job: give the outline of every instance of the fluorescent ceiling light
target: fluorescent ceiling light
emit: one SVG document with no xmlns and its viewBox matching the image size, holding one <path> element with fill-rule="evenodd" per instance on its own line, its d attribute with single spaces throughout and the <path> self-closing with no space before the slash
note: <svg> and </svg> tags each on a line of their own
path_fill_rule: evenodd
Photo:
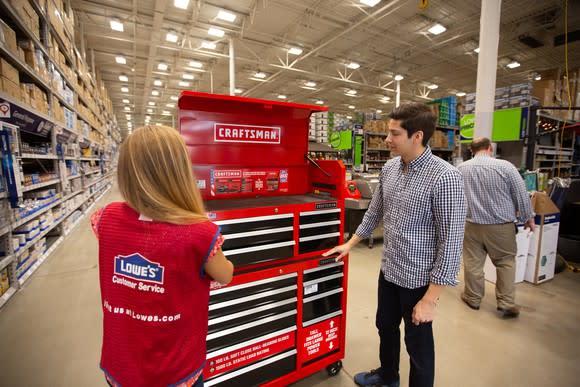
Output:
<svg viewBox="0 0 580 387">
<path fill-rule="evenodd" d="M 174 108 L 175 106 L 175 104 L 173 103 L 170 103 L 166 104 L 166 107 L 170 108 Z"/>
<path fill-rule="evenodd" d="M 538 81 L 542 79 L 542 76 L 539 74 L 535 76 L 534 79 L 534 80 Z"/>
<path fill-rule="evenodd" d="M 351 109 L 355 109 L 355 106 L 353 105 L 349 105 L 348 108 Z"/>
<path fill-rule="evenodd" d="M 396 81 L 400 81 L 404 79 L 405 78 L 401 75 L 397 74 L 397 76 L 396 74 L 394 78 Z"/>
<path fill-rule="evenodd" d="M 345 117 L 350 120 L 351 118 L 352 120 L 352 116 L 348 115 Z"/>
<path fill-rule="evenodd" d="M 174 101 L 177 101 L 178 99 L 178 97 L 176 96 L 171 96 L 170 99 Z"/>
<path fill-rule="evenodd" d="M 230 12 L 224 10 L 220 10 L 218 13 L 217 18 L 223 20 L 230 22 L 234 22 L 237 16 L 234 14 Z"/>
<path fill-rule="evenodd" d="M 360 0 L 360 3 L 368 6 L 373 7 L 381 1 L 382 0 Z"/>
<path fill-rule="evenodd" d="M 358 69 L 360 66 L 361 65 L 355 62 L 350 62 L 347 66 L 348 68 L 353 69 Z"/>
<path fill-rule="evenodd" d="M 122 56 L 116 56 L 115 59 L 116 63 L 121 64 L 126 64 L 126 58 Z"/>
<path fill-rule="evenodd" d="M 162 84 L 162 81 L 157 79 L 158 80 L 154 80 L 153 84 L 156 86 L 162 86 L 163 82 Z"/>
<path fill-rule="evenodd" d="M 194 75 L 192 74 L 185 73 L 182 77 L 183 79 L 192 80 L 194 79 Z"/>
<path fill-rule="evenodd" d="M 255 78 L 262 79 L 266 78 L 266 74 L 260 71 L 259 71 L 254 74 L 254 76 Z"/>
<path fill-rule="evenodd" d="M 458 92 L 457 91 L 456 96 L 461 97 L 465 96 L 467 94 L 464 92 Z"/>
<path fill-rule="evenodd" d="M 347 90 L 346 93 L 346 94 L 351 95 L 356 95 L 357 93 L 357 91 L 352 89 L 351 90 Z"/>
<path fill-rule="evenodd" d="M 181 81 L 178 84 L 179 86 L 184 87 L 189 87 L 190 85 L 190 83 L 189 82 Z"/>
<path fill-rule="evenodd" d="M 148 121 L 151 119 L 151 116 L 147 115 L 146 117 L 145 115 L 145 120 Z"/>
<path fill-rule="evenodd" d="M 116 31 L 123 32 L 124 32 L 124 28 L 123 23 L 122 23 L 118 20 L 115 19 L 110 21 L 110 25 L 111 29 Z"/>
<path fill-rule="evenodd" d="M 168 65 L 165 63 L 159 63 L 158 65 L 158 69 L 164 71 L 166 71 L 168 69 Z"/>
<path fill-rule="evenodd" d="M 311 81 L 309 81 L 305 83 L 305 86 L 310 87 L 315 87 L 316 85 L 316 83 Z"/>
<path fill-rule="evenodd" d="M 164 110 L 162 113 L 162 115 L 167 115 L 165 116 L 171 115 L 171 112 L 169 111 Z"/>
<path fill-rule="evenodd" d="M 174 6 L 178 8 L 185 9 L 187 9 L 189 1 L 190 0 L 174 0 Z"/>
<path fill-rule="evenodd" d="M 388 96 L 383 96 L 382 95 L 381 100 L 385 100 L 386 101 L 390 100 L 390 97 Z"/>
<path fill-rule="evenodd" d="M 216 49 L 216 44 L 214 42 L 204 41 L 203 41 L 201 45 L 202 48 L 214 50 Z"/>
<path fill-rule="evenodd" d="M 126 114 L 126 119 L 130 120 L 132 116 L 130 114 Z"/>
<path fill-rule="evenodd" d="M 155 102 L 151 101 L 149 101 L 148 104 L 150 106 L 155 106 Z"/>
<path fill-rule="evenodd" d="M 130 107 L 126 106 L 124 108 L 125 111 L 130 111 Z"/>
<path fill-rule="evenodd" d="M 312 90 L 318 90 L 314 87 L 302 86 L 303 89 Z"/>
<path fill-rule="evenodd" d="M 378 109 L 375 111 L 378 113 L 382 113 L 382 110 Z"/>
<path fill-rule="evenodd" d="M 153 113 L 153 109 L 149 108 L 147 109 L 147 113 Z"/>
<path fill-rule="evenodd" d="M 170 42 L 175 43 L 178 41 L 178 35 L 176 33 L 172 32 L 168 32 L 166 35 L 166 40 Z"/>
<path fill-rule="evenodd" d="M 435 84 L 431 84 L 427 86 L 429 89 L 433 90 L 438 88 L 438 85 Z"/>
<path fill-rule="evenodd" d="M 129 104 L 130 102 L 130 100 L 128 99 L 123 99 L 122 102 L 126 104 Z"/>
<path fill-rule="evenodd" d="M 286 95 L 280 94 L 277 96 L 277 98 L 282 99 L 286 99 L 287 97 Z"/>
<path fill-rule="evenodd" d="M 124 82 L 128 82 L 129 80 L 127 76 L 125 75 L 120 75 L 119 78 L 120 81 Z"/>
<path fill-rule="evenodd" d="M 519 67 L 520 67 L 520 63 L 516 61 L 512 61 L 512 62 L 507 64 L 507 67 L 511 69 L 513 69 Z"/>
<path fill-rule="evenodd" d="M 438 23 L 429 28 L 428 30 L 431 34 L 438 35 L 446 31 L 446 27 Z"/>
<path fill-rule="evenodd" d="M 234 91 L 235 94 L 239 94 L 243 92 L 243 90 L 239 88 L 235 88 Z"/>
<path fill-rule="evenodd" d="M 161 123 L 157 123 L 154 125 L 158 126 L 162 126 L 162 124 Z"/>
<path fill-rule="evenodd" d="M 127 87 L 122 87 L 121 90 L 123 93 L 127 93 L 129 92 L 129 88 Z"/>
<path fill-rule="evenodd" d="M 189 64 L 190 67 L 197 68 L 201 68 L 203 67 L 203 63 L 196 61 L 190 61 Z"/>
<path fill-rule="evenodd" d="M 478 47 L 473 50 L 475 53 L 479 53 L 480 52 L 480 48 Z"/>
<path fill-rule="evenodd" d="M 223 37 L 225 33 L 223 30 L 216 28 L 212 27 L 208 29 L 208 35 L 219 37 Z"/>
<path fill-rule="evenodd" d="M 318 100 L 315 102 L 317 105 L 321 105 L 324 104 L 324 101 L 322 100 Z"/>
<path fill-rule="evenodd" d="M 159 96 L 159 91 L 157 90 L 152 90 L 151 94 L 153 95 L 151 96 Z"/>
<path fill-rule="evenodd" d="M 302 54 L 303 50 L 300 48 L 296 47 L 292 47 L 288 50 L 288 54 L 294 55 L 298 55 Z"/>
</svg>

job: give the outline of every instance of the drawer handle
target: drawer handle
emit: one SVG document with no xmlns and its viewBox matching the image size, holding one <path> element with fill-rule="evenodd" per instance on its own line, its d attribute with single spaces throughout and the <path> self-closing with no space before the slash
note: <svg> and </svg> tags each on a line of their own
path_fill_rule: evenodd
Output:
<svg viewBox="0 0 580 387">
<path fill-rule="evenodd" d="M 303 327 L 306 327 L 317 323 L 336 316 L 342 315 L 342 310 L 338 310 L 340 311 L 333 312 L 331 313 L 303 323 Z"/>
<path fill-rule="evenodd" d="M 261 325 L 288 317 L 297 314 L 297 310 L 293 310 L 287 312 L 254 321 L 241 325 L 231 328 L 223 330 L 213 333 L 207 335 L 207 341 L 217 338 L 225 336 L 241 331 Z"/>
<path fill-rule="evenodd" d="M 230 234 L 223 234 L 224 238 L 227 240 L 242 238 L 255 236 L 267 234 L 271 234 L 290 231 L 293 231 L 293 226 L 288 226 L 290 227 L 285 227 L 270 229 L 261 230 L 246 232 Z"/>
<path fill-rule="evenodd" d="M 334 221 L 318 222 L 319 223 L 304 224 L 299 226 L 300 229 L 306 229 L 319 227 L 333 225 L 338 225 L 341 223 L 340 220 L 332 220 Z"/>
<path fill-rule="evenodd" d="M 324 214 L 335 213 L 340 213 L 342 209 L 338 208 L 337 209 L 333 209 L 323 210 L 314 211 L 300 212 L 300 216 L 312 216 Z"/>
<path fill-rule="evenodd" d="M 210 296 L 216 295 L 229 292 L 236 291 L 247 288 L 257 286 L 274 282 L 281 281 L 291 278 L 297 277 L 297 273 L 296 272 L 292 273 L 286 274 L 285 275 L 268 278 L 261 280 L 246 283 L 238 285 L 229 286 L 224 288 L 215 289 L 210 291 Z"/>
<path fill-rule="evenodd" d="M 265 216 L 254 217 L 239 219 L 233 219 L 216 221 L 212 222 L 217 225 L 221 225 L 240 224 L 260 221 L 280 219 L 293 218 L 294 214 L 290 213 L 288 214 L 275 215 Z"/>
<path fill-rule="evenodd" d="M 334 279 L 344 277 L 344 275 L 341 271 L 341 273 L 337 273 L 332 275 L 330 275 L 312 280 L 303 283 L 304 287 L 319 283 L 328 281 Z"/>
<path fill-rule="evenodd" d="M 271 296 L 293 290 L 297 290 L 297 285 L 292 285 L 286 287 L 265 292 L 255 294 L 244 297 L 234 299 L 217 303 L 208 306 L 210 311 L 246 302 L 263 298 Z"/>
<path fill-rule="evenodd" d="M 213 358 L 251 345 L 279 336 L 283 335 L 287 333 L 292 332 L 297 330 L 297 326 L 295 324 L 294 326 L 287 328 L 253 339 L 237 344 L 211 352 L 206 355 L 206 359 L 209 360 Z"/>
<path fill-rule="evenodd" d="M 304 304 L 322 298 L 339 293 L 343 292 L 343 287 L 335 289 L 329 291 L 312 296 L 307 298 L 303 298 L 303 302 Z"/>
<path fill-rule="evenodd" d="M 340 232 L 333 232 L 335 233 L 330 233 L 312 236 L 307 237 L 303 237 L 299 238 L 300 243 L 301 242 L 305 242 L 315 240 L 323 239 L 332 237 L 336 237 L 340 235 Z M 227 254 L 223 253 L 227 256 Z"/>
<path fill-rule="evenodd" d="M 224 255 L 227 257 L 234 255 L 246 253 L 251 252 L 267 250 L 273 249 L 281 247 L 291 246 L 295 245 L 295 241 L 288 241 L 286 242 L 282 242 L 257 246 L 243 248 L 225 251 L 223 251 Z"/>
<path fill-rule="evenodd" d="M 292 298 L 271 304 L 262 305 L 262 306 L 231 314 L 224 316 L 211 319 L 208 322 L 208 326 L 209 326 L 236 319 L 242 317 L 257 313 L 263 311 L 276 308 L 278 307 L 297 302 L 297 296 Z"/>
</svg>

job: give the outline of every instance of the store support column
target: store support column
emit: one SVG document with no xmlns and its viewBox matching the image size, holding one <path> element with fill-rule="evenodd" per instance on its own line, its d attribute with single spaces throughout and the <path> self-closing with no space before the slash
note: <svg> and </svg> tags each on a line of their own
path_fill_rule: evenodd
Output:
<svg viewBox="0 0 580 387">
<path fill-rule="evenodd" d="M 490 138 L 492 130 L 496 79 L 498 46 L 501 10 L 501 0 L 481 0 L 481 7 L 479 52 L 478 61 L 475 112 L 475 119 L 474 138 L 482 136 Z"/>
</svg>

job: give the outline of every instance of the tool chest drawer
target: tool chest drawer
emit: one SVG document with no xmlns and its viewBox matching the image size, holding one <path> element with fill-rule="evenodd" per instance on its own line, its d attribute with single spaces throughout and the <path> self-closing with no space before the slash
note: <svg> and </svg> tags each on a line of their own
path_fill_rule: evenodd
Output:
<svg viewBox="0 0 580 387">
<path fill-rule="evenodd" d="M 340 311 L 342 307 L 342 299 L 344 288 L 344 272 L 343 274 L 344 264 L 341 262 L 336 263 L 307 270 L 303 272 L 303 322 L 305 322 L 316 319 L 334 312 Z"/>
<path fill-rule="evenodd" d="M 242 218 L 216 221 L 214 223 L 220 226 L 221 232 L 223 235 L 272 229 L 288 227 L 292 227 L 293 225 L 294 216 L 291 212 L 286 214 Z"/>
<path fill-rule="evenodd" d="M 301 254 L 309 252 L 327 249 L 331 248 L 339 244 L 340 232 L 340 223 L 341 209 L 324 210 L 301 212 L 299 218 L 299 253 Z"/>
</svg>

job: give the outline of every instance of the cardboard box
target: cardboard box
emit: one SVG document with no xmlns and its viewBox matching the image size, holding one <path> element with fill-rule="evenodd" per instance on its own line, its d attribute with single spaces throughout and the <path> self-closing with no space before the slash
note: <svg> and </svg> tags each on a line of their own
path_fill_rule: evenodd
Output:
<svg viewBox="0 0 580 387">
<path fill-rule="evenodd" d="M 536 217 L 535 216 L 536 229 L 531 238 L 526 267 L 525 280 L 532 283 L 537 284 L 541 283 L 553 278 L 554 274 L 557 251 L 558 233 L 560 222 L 560 215 L 559 210 L 546 194 L 541 192 L 536 192 L 532 199 L 532 204 Z"/>
<path fill-rule="evenodd" d="M 515 283 L 519 283 L 524 281 L 527 263 L 527 258 L 532 234 L 528 229 L 524 229 L 523 224 L 518 224 L 518 232 L 516 235 L 516 240 L 517 248 L 515 260 L 516 260 L 516 264 Z M 492 283 L 496 283 L 497 279 L 497 273 L 495 267 L 487 255 L 484 267 L 484 275 L 486 280 Z"/>
<path fill-rule="evenodd" d="M 9 63 L 3 59 L 0 59 L 0 76 L 2 76 L 6 78 L 15 83 L 19 83 L 19 71 L 13 66 Z"/>
<path fill-rule="evenodd" d="M 4 77 L 0 77 L 1 89 L 3 92 L 9 95 L 14 98 L 18 101 L 21 99 L 20 92 L 20 88 L 19 83 L 15 83 L 8 79 Z"/>
<path fill-rule="evenodd" d="M 17 53 L 17 48 L 16 35 L 14 31 L 2 20 L 0 20 L 0 27 L 1 33 L 0 40 L 3 41 L 6 46 L 15 53 Z"/>
</svg>

